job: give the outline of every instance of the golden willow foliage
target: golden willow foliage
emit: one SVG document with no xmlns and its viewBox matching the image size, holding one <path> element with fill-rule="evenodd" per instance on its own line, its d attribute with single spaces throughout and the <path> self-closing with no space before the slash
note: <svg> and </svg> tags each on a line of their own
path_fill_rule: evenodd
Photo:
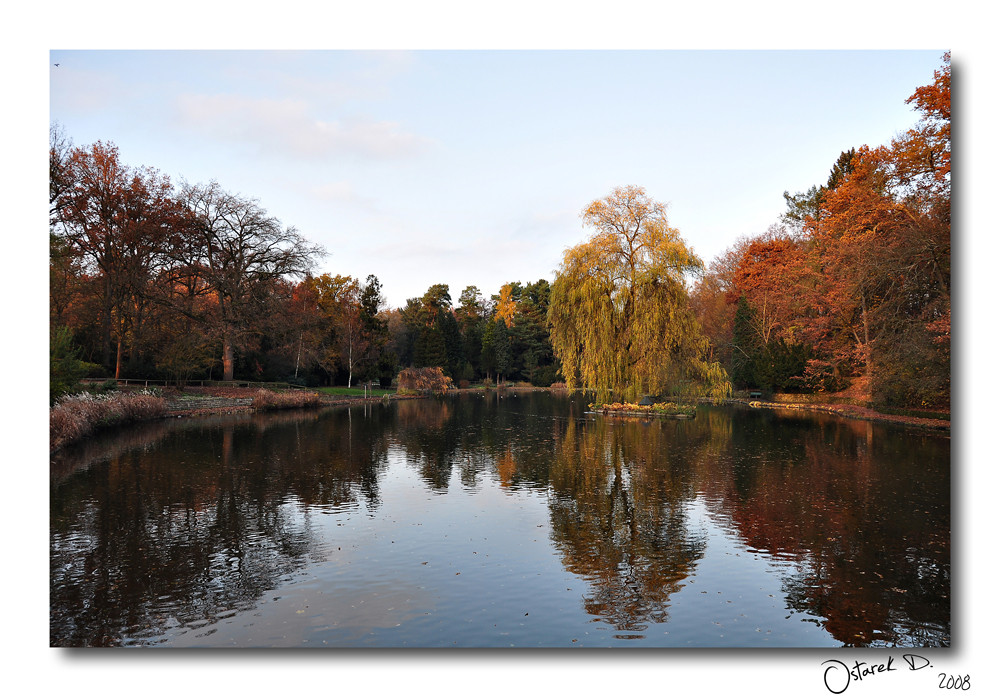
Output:
<svg viewBox="0 0 1000 697">
<path fill-rule="evenodd" d="M 724 399 L 731 391 L 725 370 L 717 363 L 706 362 L 708 344 L 688 306 L 684 275 L 702 269 L 702 261 L 686 246 L 678 231 L 668 225 L 664 205 L 649 198 L 640 186 L 616 187 L 609 196 L 593 202 L 581 213 L 585 225 L 596 231 L 588 241 L 567 250 L 551 290 L 549 320 L 553 345 L 569 387 L 593 389 L 603 396 L 617 394 L 631 401 L 643 395 L 672 394 L 685 397 L 708 396 Z"/>
</svg>

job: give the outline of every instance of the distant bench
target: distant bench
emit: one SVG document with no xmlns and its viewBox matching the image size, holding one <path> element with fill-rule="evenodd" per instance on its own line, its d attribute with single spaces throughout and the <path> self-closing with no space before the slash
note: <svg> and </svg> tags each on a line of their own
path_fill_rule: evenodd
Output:
<svg viewBox="0 0 1000 697">
<path fill-rule="evenodd" d="M 752 391 L 748 393 L 751 398 L 758 398 L 762 396 L 762 393 L 759 391 Z"/>
</svg>

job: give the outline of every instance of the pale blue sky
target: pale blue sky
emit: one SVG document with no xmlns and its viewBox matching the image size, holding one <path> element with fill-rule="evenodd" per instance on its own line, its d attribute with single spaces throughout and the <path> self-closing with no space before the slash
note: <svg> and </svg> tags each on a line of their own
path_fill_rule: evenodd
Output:
<svg viewBox="0 0 1000 697">
<path fill-rule="evenodd" d="M 668 205 L 668 218 L 707 264 L 742 235 L 763 232 L 784 211 L 783 190 L 798 191 L 823 182 L 840 151 L 866 144 L 879 145 L 913 125 L 918 115 L 904 102 L 917 86 L 930 83 L 946 48 L 916 51 L 319 51 L 51 51 L 50 113 L 77 145 L 103 140 L 118 144 L 124 162 L 157 168 L 177 182 L 218 180 L 224 188 L 258 199 L 274 215 L 329 251 L 316 271 L 379 277 L 391 306 L 399 306 L 434 283 L 449 283 L 454 300 L 471 283 L 489 296 L 506 281 L 551 279 L 565 249 L 587 238 L 578 214 L 585 205 L 620 185 L 637 184 Z"/>
</svg>

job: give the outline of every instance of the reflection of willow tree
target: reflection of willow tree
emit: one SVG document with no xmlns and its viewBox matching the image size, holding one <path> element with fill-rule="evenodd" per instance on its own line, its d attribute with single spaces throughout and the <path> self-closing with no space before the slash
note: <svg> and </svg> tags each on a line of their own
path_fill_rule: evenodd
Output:
<svg viewBox="0 0 1000 697">
<path fill-rule="evenodd" d="M 302 504 L 352 507 L 362 495 L 372 505 L 377 503 L 377 469 L 384 459 L 385 439 L 377 437 L 377 419 L 354 424 L 355 447 L 348 454 L 332 441 L 349 437 L 339 421 L 348 417 L 344 411 L 336 414 L 275 415 L 284 424 L 263 428 L 250 421 L 218 429 L 192 429 L 167 436 L 158 449 L 131 451 L 53 482 L 51 501 L 50 642 L 57 646 L 120 645 L 124 640 L 151 641 L 173 625 L 195 626 L 216 620 L 223 611 L 248 609 L 283 576 L 301 566 L 315 545 L 309 515 Z M 272 424 L 266 416 L 253 421 Z"/>
<path fill-rule="evenodd" d="M 799 571 L 784 582 L 789 607 L 824 618 L 823 626 L 844 645 L 941 646 L 950 636 L 950 530 L 948 467 L 928 466 L 927 462 L 947 462 L 947 440 L 911 432 L 892 431 L 870 423 L 823 417 L 783 417 L 757 412 L 734 421 L 732 451 L 741 453 L 731 479 L 716 477 L 708 485 L 715 507 L 726 511 L 748 546 L 798 562 Z"/>
<path fill-rule="evenodd" d="M 600 420 L 595 423 L 569 422 L 562 436 L 557 441 L 550 482 L 554 494 L 550 499 L 552 534 L 567 569 L 591 581 L 592 591 L 585 601 L 586 610 L 625 632 L 641 632 L 649 621 L 665 621 L 669 596 L 680 588 L 681 583 L 704 552 L 705 542 L 690 530 L 685 503 L 694 495 L 689 471 L 683 466 L 663 466 L 662 460 L 678 423 L 664 421 L 611 423 Z"/>
</svg>

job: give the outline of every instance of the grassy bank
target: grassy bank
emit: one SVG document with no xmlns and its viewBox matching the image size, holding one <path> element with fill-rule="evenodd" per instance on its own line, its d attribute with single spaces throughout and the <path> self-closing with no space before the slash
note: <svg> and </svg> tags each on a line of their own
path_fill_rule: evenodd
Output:
<svg viewBox="0 0 1000 697">
<path fill-rule="evenodd" d="M 322 394 L 337 396 L 341 396 L 362 397 L 366 396 L 373 397 L 381 397 L 387 395 L 393 395 L 396 390 L 381 388 L 369 388 L 366 393 L 365 388 L 349 387 L 322 387 L 317 389 Z"/>
<path fill-rule="evenodd" d="M 63 397 L 50 409 L 50 452 L 67 444 L 83 438 L 100 429 L 163 416 L 166 411 L 167 400 L 152 392 L 143 390 L 138 392 L 120 393 L 116 392 L 98 395 L 84 393 Z"/>
</svg>

